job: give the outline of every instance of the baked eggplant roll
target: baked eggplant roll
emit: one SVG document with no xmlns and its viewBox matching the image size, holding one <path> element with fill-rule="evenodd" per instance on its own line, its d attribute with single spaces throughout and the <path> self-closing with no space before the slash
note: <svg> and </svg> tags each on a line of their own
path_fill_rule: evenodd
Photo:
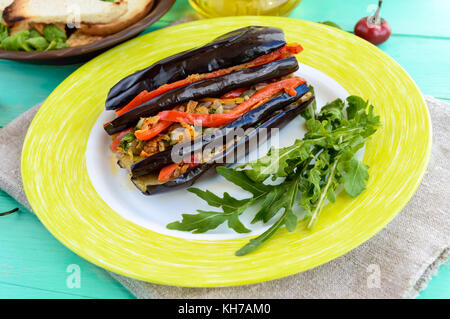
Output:
<svg viewBox="0 0 450 319">
<path fill-rule="evenodd" d="M 111 150 L 118 154 L 120 166 L 129 170 L 132 181 L 145 195 L 176 188 L 189 186 L 203 173 L 220 164 L 222 157 L 248 142 L 251 137 L 263 128 L 281 127 L 298 115 L 314 98 L 305 80 L 292 74 L 300 68 L 294 55 L 302 51 L 300 44 L 286 44 L 282 30 L 268 27 L 247 27 L 229 33 L 200 48 L 184 52 L 165 59 L 131 75 L 121 81 L 112 88 L 106 103 L 106 109 L 115 109 L 117 117 L 103 126 L 112 139 Z M 210 155 L 197 157 L 209 146 L 223 139 L 231 130 L 237 128 L 243 129 L 256 128 L 249 133 L 232 139 Z"/>
<path fill-rule="evenodd" d="M 251 26 L 239 29 L 223 35 L 202 47 L 179 53 L 164 59 L 119 81 L 110 91 L 106 101 L 106 110 L 113 110 L 124 106 L 145 90 L 151 92 L 166 84 L 172 83 L 172 86 L 184 85 L 189 76 L 195 74 L 209 73 L 217 70 L 231 67 L 251 61 L 280 49 L 286 45 L 286 39 L 281 29 L 270 27 Z M 180 83 L 175 82 L 185 80 Z"/>
<path fill-rule="evenodd" d="M 145 195 L 151 195 L 166 192 L 172 190 L 186 188 L 194 184 L 197 179 L 207 172 L 213 170 L 218 166 L 227 165 L 229 157 L 234 157 L 235 162 L 240 159 L 234 156 L 240 153 L 235 151 L 244 145 L 245 155 L 247 155 L 249 150 L 249 143 L 250 139 L 255 137 L 263 129 L 267 129 L 268 137 L 270 137 L 270 128 L 282 128 L 309 106 L 310 103 L 314 100 L 314 96 L 309 92 L 295 102 L 283 109 L 274 112 L 265 122 L 259 123 L 255 130 L 250 130 L 250 132 L 234 142 L 231 146 L 227 146 L 224 150 L 213 158 L 207 161 L 186 163 L 183 162 L 171 164 L 165 167 L 166 171 L 165 174 L 172 174 L 165 180 L 161 180 L 159 177 L 162 173 L 157 174 L 153 173 L 137 177 L 131 177 L 131 180 L 138 189 Z M 118 161 L 119 166 L 130 171 L 135 162 L 133 158 L 123 154 Z"/>
</svg>

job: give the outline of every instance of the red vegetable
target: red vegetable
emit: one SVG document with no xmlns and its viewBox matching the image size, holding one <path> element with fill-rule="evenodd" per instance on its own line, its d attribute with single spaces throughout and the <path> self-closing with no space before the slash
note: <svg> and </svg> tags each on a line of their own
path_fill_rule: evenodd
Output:
<svg viewBox="0 0 450 319">
<path fill-rule="evenodd" d="M 155 125 L 150 128 L 146 130 L 139 130 L 135 131 L 135 135 L 137 139 L 142 140 L 149 140 L 151 139 L 168 128 L 168 127 L 172 125 L 172 122 L 161 120 L 159 120 Z"/>
<path fill-rule="evenodd" d="M 139 105 L 143 103 L 148 100 L 146 98 L 149 93 L 146 89 L 139 94 L 131 101 L 124 107 L 123 107 L 120 109 L 116 110 L 116 115 L 118 116 Z"/>
<path fill-rule="evenodd" d="M 283 80 L 270 84 L 256 92 L 253 96 L 243 103 L 234 108 L 230 113 L 222 114 L 195 114 L 177 111 L 163 111 L 158 114 L 162 120 L 174 122 L 184 122 L 188 124 L 200 124 L 206 127 L 216 127 L 232 121 L 236 119 L 256 105 L 263 102 L 274 95 L 284 90 L 285 92 L 294 97 L 296 94 L 295 88 L 304 83 L 306 83 L 306 80 L 297 77 Z"/>
<path fill-rule="evenodd" d="M 179 168 L 182 163 L 173 163 L 161 169 L 158 178 L 159 181 L 164 181 L 170 178 L 177 168 Z"/>
<path fill-rule="evenodd" d="M 133 128 L 129 128 L 119 133 L 114 139 L 111 145 L 110 144 L 110 148 L 113 152 L 117 152 L 117 149 L 120 144 L 120 143 L 122 139 L 126 134 L 131 133 L 133 132 Z"/>
<path fill-rule="evenodd" d="M 301 53 L 303 51 L 303 47 L 298 43 L 291 43 L 286 46 L 287 51 L 291 54 L 295 55 Z"/>
<path fill-rule="evenodd" d="M 380 12 L 382 1 L 380 0 L 378 6 L 378 8 L 374 15 L 369 17 L 365 17 L 358 21 L 354 28 L 354 34 L 370 42 L 375 45 L 378 45 L 386 41 L 389 37 L 391 33 L 391 28 L 387 21 L 380 17 Z"/>
<path fill-rule="evenodd" d="M 194 82 L 189 78 L 178 81 L 164 85 L 155 90 L 150 92 L 144 91 L 142 92 L 126 106 L 116 111 L 117 117 L 140 105 L 148 101 L 153 98 L 171 90 L 182 87 Z"/>
<path fill-rule="evenodd" d="M 250 88 L 246 87 L 244 88 L 240 88 L 229 92 L 222 96 L 220 99 L 231 99 L 240 97 L 242 94 Z"/>
<path fill-rule="evenodd" d="M 175 171 L 179 168 L 183 166 L 187 161 L 188 164 L 190 169 L 191 169 L 201 164 L 200 160 L 196 161 L 195 158 L 195 154 L 193 154 L 190 159 L 189 161 L 185 159 L 186 160 L 179 163 L 174 163 L 166 166 L 162 168 L 159 174 L 158 179 L 160 181 L 164 181 L 170 178 Z"/>
</svg>

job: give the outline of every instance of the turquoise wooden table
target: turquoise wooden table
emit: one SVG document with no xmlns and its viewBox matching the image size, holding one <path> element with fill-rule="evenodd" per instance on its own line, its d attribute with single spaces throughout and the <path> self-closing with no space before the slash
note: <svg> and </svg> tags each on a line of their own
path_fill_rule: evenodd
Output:
<svg viewBox="0 0 450 319">
<path fill-rule="evenodd" d="M 0 218 L 0 298 L 134 298 L 131 294 L 115 281 L 103 270 L 82 259 L 60 244 L 40 223 L 37 218 L 5 193 L 0 190 L 0 212 L 19 207 L 18 213 Z M 450 9 L 450 0 L 386 0 L 383 5 L 382 16 L 388 20 L 393 30 L 393 34 L 389 40 L 380 47 L 402 65 L 410 74 L 424 93 L 450 102 L 450 20 L 448 16 Z M 0 60 L 0 126 L 4 126 L 25 111 L 42 100 L 64 79 L 80 66 L 40 66 Z M 374 0 L 303 0 L 290 17 L 314 21 L 332 20 L 348 31 L 352 31 L 354 25 L 361 17 L 367 15 L 367 7 L 378 2 Z M 450 266 L 446 264 L 440 268 L 438 275 L 432 279 L 427 289 L 421 293 L 420 298 L 450 298 Z M 145 31 L 149 32 L 158 29 L 187 14 L 193 12 L 186 0 L 178 0 L 170 12 L 154 25 Z M 79 288 L 67 285 L 68 276 L 73 272 L 74 267 L 79 267 L 81 274 L 81 284 Z"/>
</svg>

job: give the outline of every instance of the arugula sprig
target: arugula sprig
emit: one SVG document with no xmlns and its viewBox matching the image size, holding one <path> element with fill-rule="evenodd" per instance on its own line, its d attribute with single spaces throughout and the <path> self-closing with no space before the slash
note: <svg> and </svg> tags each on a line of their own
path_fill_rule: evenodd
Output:
<svg viewBox="0 0 450 319">
<path fill-rule="evenodd" d="M 278 231 L 278 229 L 285 225 L 287 230 L 291 232 L 295 230 L 297 223 L 297 215 L 294 213 L 293 208 L 297 197 L 299 180 L 299 175 L 290 180 L 282 184 L 284 185 L 277 187 L 284 192 L 279 191 L 276 193 L 284 195 L 278 197 L 278 199 L 270 202 L 271 203 L 258 212 L 265 216 L 269 213 L 269 217 L 266 217 L 267 221 L 271 219 L 279 210 L 283 209 L 283 214 L 269 229 L 259 236 L 250 240 L 249 243 L 244 246 L 236 252 L 236 256 L 242 256 L 247 254 L 258 248 Z"/>
<path fill-rule="evenodd" d="M 352 197 L 358 196 L 365 188 L 369 177 L 368 166 L 359 161 L 355 155 L 358 150 L 362 148 L 369 137 L 375 133 L 380 124 L 379 117 L 374 114 L 373 105 L 357 96 L 351 96 L 346 99 L 347 105 L 340 99 L 327 103 L 317 114 L 315 103 L 301 114 L 306 120 L 306 127 L 308 131 L 302 139 L 297 140 L 290 146 L 278 149 L 272 148 L 267 155 L 256 160 L 234 168 L 217 167 L 217 172 L 231 182 L 252 194 L 249 198 L 239 200 L 226 193 L 221 198 L 208 190 L 204 191 L 197 188 L 187 189 L 207 202 L 210 206 L 221 208 L 221 211 L 208 211 L 198 210 L 198 214 L 183 214 L 183 219 L 166 226 L 171 229 L 201 233 L 215 228 L 225 222 L 238 233 L 245 233 L 250 231 L 240 222 L 239 217 L 251 206 L 259 204 L 260 208 L 254 216 L 252 223 L 260 222 L 267 223 L 275 217 L 279 216 L 272 226 L 262 234 L 252 239 L 243 247 L 236 252 L 237 256 L 244 256 L 261 246 L 283 226 L 289 231 L 295 231 L 298 217 L 293 207 L 297 202 L 304 211 L 303 220 L 307 222 L 307 228 L 312 228 L 319 218 L 321 212 L 327 201 L 335 202 L 337 189 L 342 185 L 346 193 Z M 271 179 L 275 181 L 280 178 L 284 181 L 275 185 L 269 185 L 265 182 Z"/>
<path fill-rule="evenodd" d="M 198 214 L 182 214 L 183 218 L 181 222 L 175 222 L 167 225 L 167 228 L 176 230 L 191 231 L 195 233 L 202 233 L 215 228 L 226 221 L 229 227 L 239 233 L 244 233 L 251 232 L 239 221 L 239 216 L 251 205 L 255 203 L 265 196 L 274 187 L 254 182 L 242 171 L 236 171 L 232 169 L 218 166 L 217 171 L 229 181 L 252 193 L 253 197 L 241 200 L 236 199 L 225 192 L 222 198 L 207 190 L 205 191 L 195 188 L 189 188 L 188 190 L 207 202 L 210 206 L 222 208 L 222 211 L 208 211 L 198 210 Z"/>
</svg>

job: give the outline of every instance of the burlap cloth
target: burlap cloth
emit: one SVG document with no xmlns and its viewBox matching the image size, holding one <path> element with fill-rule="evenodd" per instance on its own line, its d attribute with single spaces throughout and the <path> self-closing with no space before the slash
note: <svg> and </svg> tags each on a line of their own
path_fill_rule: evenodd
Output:
<svg viewBox="0 0 450 319">
<path fill-rule="evenodd" d="M 258 284 L 234 287 L 214 288 L 185 288 L 159 285 L 143 282 L 111 273 L 114 277 L 138 298 L 402 298 L 411 298 L 417 296 L 418 292 L 423 289 L 441 264 L 449 259 L 450 217 L 450 167 L 449 159 L 450 155 L 450 104 L 426 96 L 426 101 L 431 114 L 433 130 L 433 143 L 431 157 L 427 172 L 418 190 L 403 211 L 383 230 L 367 242 L 343 256 L 317 268 L 295 275 L 281 279 Z M 28 126 L 39 108 L 39 104 L 0 130 L 0 153 L 2 157 L 0 168 L 0 187 L 31 211 L 22 187 L 20 168 L 20 157 L 23 142 Z"/>
</svg>

